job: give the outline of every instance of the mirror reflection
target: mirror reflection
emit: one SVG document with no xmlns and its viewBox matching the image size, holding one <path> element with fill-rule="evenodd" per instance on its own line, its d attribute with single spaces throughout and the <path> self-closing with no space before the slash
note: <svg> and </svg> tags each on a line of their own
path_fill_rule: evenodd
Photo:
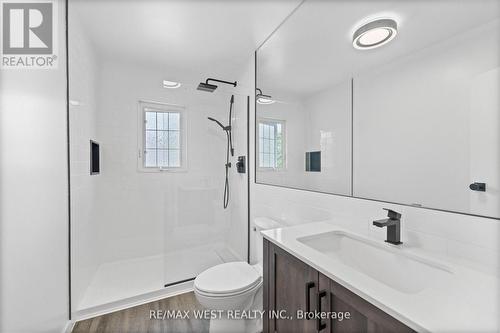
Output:
<svg viewBox="0 0 500 333">
<path fill-rule="evenodd" d="M 276 31 L 256 53 L 257 90 L 256 95 L 256 182 L 330 193 L 492 217 L 500 217 L 499 177 L 500 163 L 499 135 L 500 73 L 500 2 L 492 0 L 483 0 L 481 7 L 471 1 L 349 1 L 332 2 L 308 0 Z"/>
</svg>

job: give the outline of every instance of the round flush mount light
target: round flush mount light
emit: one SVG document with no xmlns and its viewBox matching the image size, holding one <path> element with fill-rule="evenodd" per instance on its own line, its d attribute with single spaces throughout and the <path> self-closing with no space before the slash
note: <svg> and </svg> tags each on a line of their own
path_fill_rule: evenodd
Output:
<svg viewBox="0 0 500 333">
<path fill-rule="evenodd" d="M 355 48 L 364 50 L 376 48 L 386 44 L 396 37 L 397 33 L 397 23 L 394 19 L 378 19 L 367 23 L 358 28 L 354 33 L 352 43 Z"/>
<path fill-rule="evenodd" d="M 173 81 L 163 80 L 163 87 L 169 89 L 175 89 L 180 87 L 181 85 L 181 83 Z"/>
</svg>

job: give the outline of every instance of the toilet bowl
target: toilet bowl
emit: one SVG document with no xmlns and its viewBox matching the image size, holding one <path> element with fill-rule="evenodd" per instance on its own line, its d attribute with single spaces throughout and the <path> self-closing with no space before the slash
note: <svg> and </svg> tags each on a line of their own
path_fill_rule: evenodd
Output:
<svg viewBox="0 0 500 333">
<path fill-rule="evenodd" d="M 201 305 L 208 309 L 219 310 L 248 310 L 253 303 L 256 294 L 262 285 L 262 275 L 252 266 L 245 262 L 230 262 L 211 267 L 196 277 L 194 284 L 194 291 L 197 299 Z"/>
<path fill-rule="evenodd" d="M 207 309 L 212 310 L 233 311 L 262 310 L 262 286 L 263 282 L 262 273 L 262 265 L 263 259 L 262 255 L 263 239 L 259 231 L 277 228 L 283 226 L 279 223 L 267 218 L 256 218 L 254 221 L 254 244 L 257 255 L 257 264 L 253 265 L 242 261 L 225 263 L 211 267 L 198 275 L 194 281 L 194 292 L 197 299 L 200 304 Z M 255 319 L 250 321 L 238 320 L 230 320 L 222 314 L 222 317 L 210 322 L 210 333 L 229 332 L 235 333 L 242 332 L 247 332 L 252 333 L 261 331 L 261 320 Z"/>
</svg>

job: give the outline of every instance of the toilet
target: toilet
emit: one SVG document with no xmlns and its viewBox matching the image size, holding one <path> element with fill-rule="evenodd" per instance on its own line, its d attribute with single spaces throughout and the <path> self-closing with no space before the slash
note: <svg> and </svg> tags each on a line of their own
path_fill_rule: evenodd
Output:
<svg viewBox="0 0 500 333">
<path fill-rule="evenodd" d="M 243 261 L 223 263 L 212 267 L 199 274 L 194 281 L 194 292 L 197 299 L 200 304 L 207 309 L 212 310 L 220 310 L 224 311 L 233 310 L 262 310 L 262 287 L 263 281 L 262 272 L 263 256 L 262 252 L 263 242 L 263 238 L 259 231 L 283 227 L 280 223 L 265 217 L 257 217 L 254 221 L 252 246 L 254 251 L 257 263 L 253 265 Z M 240 332 L 254 333 L 262 331 L 261 319 L 249 320 L 234 320 L 228 319 L 223 314 L 222 318 L 215 319 L 210 321 L 210 333 L 229 332 L 235 333 Z"/>
</svg>

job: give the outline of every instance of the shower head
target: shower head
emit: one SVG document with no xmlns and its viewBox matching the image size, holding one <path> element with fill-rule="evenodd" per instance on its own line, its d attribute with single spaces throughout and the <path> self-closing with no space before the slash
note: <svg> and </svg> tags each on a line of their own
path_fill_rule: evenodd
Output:
<svg viewBox="0 0 500 333">
<path fill-rule="evenodd" d="M 209 81 L 211 81 L 223 83 L 225 84 L 232 85 L 235 87 L 237 86 L 237 81 L 233 82 L 226 81 L 210 78 L 209 78 L 204 82 L 202 82 L 198 85 L 197 90 L 205 91 L 208 92 L 212 92 L 216 90 L 218 86 L 213 84 L 210 84 Z"/>
<path fill-rule="evenodd" d="M 202 82 L 198 85 L 197 90 L 199 90 L 208 92 L 212 92 L 216 90 L 218 86 L 216 85 L 205 83 Z"/>
<path fill-rule="evenodd" d="M 255 97 L 256 97 L 256 102 L 263 105 L 272 104 L 276 102 L 270 95 L 263 94 L 262 90 L 258 88 L 256 88 L 257 93 L 258 92 Z"/>
<path fill-rule="evenodd" d="M 212 121 L 217 123 L 223 130 L 226 130 L 225 126 L 221 125 L 223 124 L 221 123 L 217 120 L 213 118 L 209 117 L 207 118 Z"/>
</svg>

